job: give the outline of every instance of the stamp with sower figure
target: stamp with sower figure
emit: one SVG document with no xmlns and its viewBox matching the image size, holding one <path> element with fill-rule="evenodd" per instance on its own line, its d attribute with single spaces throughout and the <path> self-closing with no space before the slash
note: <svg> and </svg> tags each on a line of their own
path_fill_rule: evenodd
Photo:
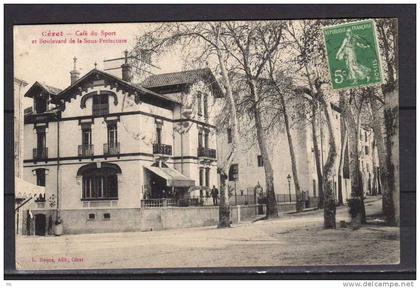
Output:
<svg viewBox="0 0 420 288">
<path fill-rule="evenodd" d="M 325 27 L 323 32 L 328 63 L 329 72 L 333 89 L 337 89 L 352 88 L 377 85 L 382 83 L 383 78 L 380 58 L 375 28 L 375 23 L 372 19 L 358 22 L 347 23 Z"/>
</svg>

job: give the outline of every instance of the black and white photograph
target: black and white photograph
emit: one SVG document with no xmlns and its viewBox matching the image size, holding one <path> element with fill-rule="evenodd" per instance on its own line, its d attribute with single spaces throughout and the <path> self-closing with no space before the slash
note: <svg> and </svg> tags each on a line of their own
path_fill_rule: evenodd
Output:
<svg viewBox="0 0 420 288">
<path fill-rule="evenodd" d="M 13 26 L 14 101 L 15 241 L 16 267 L 18 271 L 93 269 L 197 268 L 351 265 L 395 265 L 400 263 L 400 195 L 398 18 L 361 18 L 274 20 L 243 20 L 180 22 L 20 25 Z"/>
</svg>

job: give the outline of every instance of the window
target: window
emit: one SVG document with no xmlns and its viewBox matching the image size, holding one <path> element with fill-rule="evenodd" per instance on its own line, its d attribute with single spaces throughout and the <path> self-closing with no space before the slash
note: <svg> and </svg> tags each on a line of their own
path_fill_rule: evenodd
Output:
<svg viewBox="0 0 420 288">
<path fill-rule="evenodd" d="M 199 186 L 204 186 L 204 168 L 200 167 L 199 170 Z M 200 189 L 200 198 L 203 197 L 203 191 L 204 190 Z"/>
<path fill-rule="evenodd" d="M 203 103 L 204 117 L 207 118 L 208 116 L 208 96 L 209 95 L 205 94 L 203 96 Z"/>
<path fill-rule="evenodd" d="M 156 143 L 160 145 L 162 142 L 162 129 L 161 127 L 157 127 L 156 130 Z"/>
<path fill-rule="evenodd" d="M 109 113 L 109 106 L 108 99 L 109 99 L 108 95 L 94 95 L 93 97 L 92 114 L 95 116 L 100 116 L 105 115 Z"/>
<path fill-rule="evenodd" d="M 365 154 L 368 155 L 369 153 L 369 147 L 367 146 L 365 146 Z"/>
<path fill-rule="evenodd" d="M 258 163 L 258 167 L 263 167 L 263 160 L 262 155 L 258 155 L 257 158 Z"/>
<path fill-rule="evenodd" d="M 117 132 L 117 123 L 115 122 L 111 122 L 113 123 L 108 123 L 107 127 L 108 129 L 107 136 L 108 140 L 108 144 L 111 146 L 117 146 L 115 145 L 118 141 Z"/>
<path fill-rule="evenodd" d="M 228 177 L 229 181 L 234 181 L 238 178 L 239 168 L 238 164 L 232 164 L 229 169 L 229 173 Z"/>
<path fill-rule="evenodd" d="M 207 148 L 209 147 L 209 131 L 206 130 L 204 133 L 204 147 Z"/>
<path fill-rule="evenodd" d="M 41 150 L 46 147 L 46 133 L 45 128 L 43 129 L 37 129 L 37 147 L 40 151 Z"/>
<path fill-rule="evenodd" d="M 36 169 L 36 184 L 37 186 L 41 186 L 45 187 L 46 181 L 46 170 L 44 169 Z"/>
<path fill-rule="evenodd" d="M 38 128 L 36 129 L 37 139 L 37 147 L 38 148 L 34 149 L 34 155 L 33 155 L 35 159 L 42 159 L 47 158 L 46 138 L 46 128 L 44 127 L 40 128 Z"/>
<path fill-rule="evenodd" d="M 118 198 L 118 179 L 115 170 L 111 168 L 102 168 L 92 169 L 86 172 L 83 176 L 83 199 L 101 199 Z"/>
<path fill-rule="evenodd" d="M 365 131 L 364 135 L 365 133 L 365 142 L 369 141 L 368 140 L 367 136 L 367 132 Z"/>
<path fill-rule="evenodd" d="M 82 145 L 86 147 L 90 146 L 92 142 L 92 135 L 91 126 L 89 125 L 84 125 L 86 126 L 82 126 Z"/>
<path fill-rule="evenodd" d="M 95 214 L 94 213 L 90 213 L 88 216 L 89 221 L 90 220 L 94 220 L 95 218 Z"/>
<path fill-rule="evenodd" d="M 203 147 L 203 131 L 200 129 L 199 128 L 198 135 L 198 147 L 201 147 L 199 148 Z"/>
<path fill-rule="evenodd" d="M 105 220 L 110 220 L 111 216 L 110 213 L 104 213 L 103 216 Z"/>
<path fill-rule="evenodd" d="M 47 98 L 43 96 L 39 96 L 39 97 L 34 98 L 34 102 L 35 110 L 36 113 L 42 113 L 46 112 L 47 108 Z"/>
<path fill-rule="evenodd" d="M 232 143 L 232 130 L 231 128 L 227 128 L 227 139 L 228 143 Z"/>
<path fill-rule="evenodd" d="M 204 186 L 204 178 L 203 180 L 204 176 L 204 168 L 201 168 L 200 166 L 199 171 L 199 186 Z"/>
<path fill-rule="evenodd" d="M 198 92 L 197 97 L 198 114 L 200 117 L 202 114 L 202 96 L 201 92 Z"/>
<path fill-rule="evenodd" d="M 206 168 L 205 171 L 205 185 L 206 187 L 210 187 L 210 168 Z"/>
</svg>

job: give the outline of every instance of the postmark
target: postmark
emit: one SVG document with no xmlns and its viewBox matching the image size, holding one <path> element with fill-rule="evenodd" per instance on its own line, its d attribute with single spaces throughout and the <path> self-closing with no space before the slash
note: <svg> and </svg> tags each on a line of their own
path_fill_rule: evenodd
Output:
<svg viewBox="0 0 420 288">
<path fill-rule="evenodd" d="M 375 22 L 372 20 L 361 21 L 334 25 L 323 28 L 323 33 L 330 77 L 331 78 L 332 88 L 336 90 L 341 89 L 371 86 L 381 84 L 383 80 L 383 76 L 376 34 Z"/>
</svg>

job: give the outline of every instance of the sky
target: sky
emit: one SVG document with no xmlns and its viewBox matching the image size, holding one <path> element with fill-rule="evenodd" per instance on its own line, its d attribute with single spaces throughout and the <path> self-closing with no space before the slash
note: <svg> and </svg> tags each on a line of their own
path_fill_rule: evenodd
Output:
<svg viewBox="0 0 420 288">
<path fill-rule="evenodd" d="M 18 25 L 14 27 L 14 76 L 27 82 L 32 85 L 36 80 L 61 89 L 66 88 L 70 83 L 70 72 L 73 68 L 73 58 L 77 57 L 77 68 L 81 73 L 81 77 L 95 67 L 93 63 L 97 62 L 97 69 L 104 70 L 103 60 L 123 57 L 125 49 L 133 49 L 136 37 L 151 29 L 149 24 L 113 24 L 77 24 L 55 25 Z M 155 64 L 161 68 L 157 73 L 172 72 L 182 70 L 182 61 L 178 51 L 173 51 L 168 55 L 162 56 Z M 127 43 L 96 43 L 69 43 L 70 38 L 74 39 L 78 38 L 83 42 L 85 38 L 91 40 L 108 39 L 124 39 Z M 54 40 L 62 40 L 66 38 L 67 43 L 54 43 L 40 44 L 41 39 L 45 41 Z M 101 36 L 101 30 L 109 34 Z M 95 31 L 98 35 L 91 35 Z M 84 30 L 88 35 L 83 35 Z"/>
</svg>

